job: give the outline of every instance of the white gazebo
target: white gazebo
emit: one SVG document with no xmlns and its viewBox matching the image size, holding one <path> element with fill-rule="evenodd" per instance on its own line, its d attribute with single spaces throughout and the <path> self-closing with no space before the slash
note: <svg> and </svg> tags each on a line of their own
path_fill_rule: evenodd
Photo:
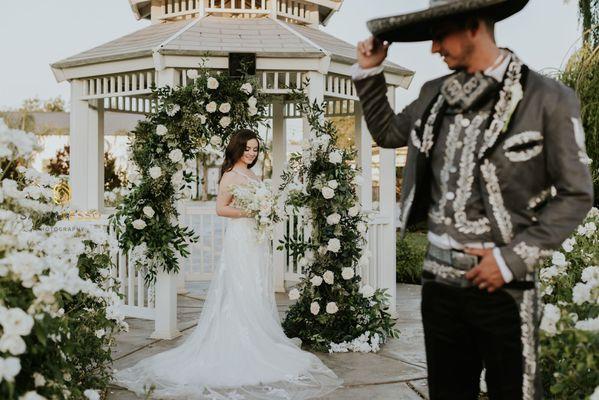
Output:
<svg viewBox="0 0 599 400">
<path fill-rule="evenodd" d="M 359 151 L 358 165 L 364 172 L 364 182 L 360 195 L 364 211 L 372 211 L 372 139 L 365 125 L 350 75 L 350 67 L 355 61 L 355 47 L 320 30 L 342 5 L 342 0 L 129 0 L 136 18 L 151 20 L 150 25 L 133 33 L 50 65 L 58 82 L 69 81 L 71 85 L 70 144 L 70 183 L 72 191 L 72 205 L 80 209 L 107 212 L 103 204 L 103 149 L 106 111 L 139 114 L 140 118 L 154 106 L 148 98 L 152 84 L 158 86 L 186 84 L 188 70 L 198 68 L 202 59 L 204 66 L 216 70 L 228 70 L 230 53 L 253 53 L 256 57 L 256 68 L 262 91 L 276 95 L 270 109 L 273 140 L 271 158 L 275 185 L 286 160 L 288 143 L 286 121 L 293 118 L 302 118 L 286 100 L 287 87 L 301 88 L 305 79 L 309 77 L 309 86 L 305 88 L 310 98 L 327 102 L 327 117 L 346 116 L 355 118 L 355 143 Z M 179 277 L 160 273 L 157 281 L 155 306 L 143 284 L 143 276 L 128 265 L 126 254 L 114 255 L 118 266 L 114 274 L 121 279 L 121 291 L 125 296 L 125 315 L 156 320 L 154 337 L 169 338 L 177 336 L 176 315 L 176 293 L 186 279 L 210 279 L 211 271 L 200 268 L 209 257 L 212 261 L 218 256 L 219 222 L 213 210 L 195 202 L 180 202 L 181 222 L 190 223 L 194 217 L 210 232 L 182 263 L 182 272 Z M 369 232 L 370 266 L 361 272 L 364 280 L 375 287 L 386 288 L 391 296 L 392 310 L 395 310 L 395 217 L 396 197 L 395 150 L 379 149 L 379 208 L 373 212 Z M 275 289 L 281 292 L 302 273 L 286 253 L 275 250 Z M 389 100 L 394 108 L 396 89 L 409 87 L 413 72 L 387 61 L 385 68 Z M 310 127 L 304 120 L 304 136 Z M 196 250 L 201 257 L 191 257 Z"/>
</svg>

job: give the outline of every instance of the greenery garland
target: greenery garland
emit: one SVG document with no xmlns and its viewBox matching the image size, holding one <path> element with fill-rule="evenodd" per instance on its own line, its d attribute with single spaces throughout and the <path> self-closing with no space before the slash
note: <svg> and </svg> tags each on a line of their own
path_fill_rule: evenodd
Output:
<svg viewBox="0 0 599 400">
<path fill-rule="evenodd" d="M 283 173 L 281 189 L 286 199 L 286 209 L 305 210 L 311 224 L 311 237 L 308 241 L 286 236 L 279 249 L 287 248 L 306 272 L 296 289 L 290 290 L 289 297 L 298 302 L 292 305 L 283 323 L 286 334 L 291 337 L 299 337 L 306 346 L 318 351 L 377 351 L 380 343 L 385 342 L 388 337 L 397 337 L 399 332 L 393 327 L 394 323 L 388 312 L 389 295 L 383 290 L 361 285 L 361 278 L 356 272 L 356 267 L 368 265 L 365 236 L 367 229 L 367 218 L 362 212 L 357 196 L 357 187 L 360 183 L 359 171 L 349 163 L 355 159 L 355 150 L 346 150 L 337 147 L 338 132 L 332 122 L 324 120 L 324 105 L 310 102 L 305 93 L 294 91 L 292 98 L 311 126 L 310 138 L 304 142 L 302 154 L 292 154 L 288 169 Z"/>
<path fill-rule="evenodd" d="M 109 220 L 116 234 L 121 248 L 129 253 L 130 260 L 139 268 L 146 267 L 145 279 L 148 284 L 154 283 L 158 269 L 170 272 L 179 272 L 178 255 L 185 257 L 189 255 L 188 244 L 198 240 L 192 229 L 178 225 L 177 200 L 190 197 L 191 172 L 197 155 L 207 150 L 209 145 L 220 150 L 235 131 L 242 128 L 257 129 L 260 123 L 265 123 L 267 105 L 265 95 L 258 92 L 255 78 L 245 75 L 240 78 L 202 68 L 198 71 L 190 70 L 186 73 L 192 82 L 186 86 L 153 88 L 152 95 L 157 101 L 156 110 L 149 114 L 146 120 L 139 122 L 133 132 L 133 138 L 130 144 L 131 158 L 136 167 L 130 179 L 130 191 Z"/>
</svg>

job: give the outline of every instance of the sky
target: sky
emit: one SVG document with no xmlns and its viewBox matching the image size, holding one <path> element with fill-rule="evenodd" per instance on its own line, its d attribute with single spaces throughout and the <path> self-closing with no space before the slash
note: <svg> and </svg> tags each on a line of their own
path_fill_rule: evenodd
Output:
<svg viewBox="0 0 599 400">
<path fill-rule="evenodd" d="M 49 67 L 51 63 L 104 43 L 145 27 L 149 22 L 136 20 L 126 0 L 50 0 L 10 1 L 2 0 L 3 21 L 0 25 L 0 35 L 3 39 L 2 56 L 0 60 L 0 109 L 19 107 L 24 99 L 36 96 L 43 99 L 60 96 L 68 102 L 70 96 L 68 82 L 57 83 Z M 580 30 L 578 24 L 576 0 L 532 0 L 522 12 L 498 24 L 496 32 L 498 44 L 512 49 L 534 69 L 549 72 L 563 67 L 567 57 L 579 43 Z M 330 21 L 325 31 L 353 44 L 369 36 L 365 21 L 377 17 L 413 11 L 427 7 L 428 0 L 345 0 L 339 12 Z M 400 108 L 416 98 L 423 83 L 447 72 L 440 58 L 430 54 L 430 43 L 392 44 L 388 59 L 416 72 L 411 88 L 398 92 L 397 103 Z"/>
</svg>

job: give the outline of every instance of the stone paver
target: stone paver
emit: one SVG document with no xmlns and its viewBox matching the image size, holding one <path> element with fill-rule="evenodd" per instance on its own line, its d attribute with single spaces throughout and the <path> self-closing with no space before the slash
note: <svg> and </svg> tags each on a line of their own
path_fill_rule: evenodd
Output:
<svg viewBox="0 0 599 400">
<path fill-rule="evenodd" d="M 401 332 L 400 338 L 391 340 L 382 347 L 381 351 L 375 354 L 349 353 L 315 354 L 345 382 L 342 387 L 321 400 L 396 400 L 428 399 L 428 390 L 426 384 L 426 365 L 420 313 L 420 285 L 397 285 L 398 306 L 396 326 Z M 128 319 L 131 331 L 119 335 L 113 353 L 115 359 L 114 368 L 120 369 L 131 365 L 148 356 L 176 346 L 192 333 L 201 310 L 208 286 L 204 283 L 191 283 L 187 285 L 188 293 L 178 296 L 178 323 L 183 335 L 171 341 L 149 339 L 154 323 L 137 319 Z M 129 400 L 138 399 L 134 394 L 113 386 L 109 391 L 108 400 Z M 277 305 L 282 319 L 291 302 L 284 294 L 277 294 Z"/>
</svg>

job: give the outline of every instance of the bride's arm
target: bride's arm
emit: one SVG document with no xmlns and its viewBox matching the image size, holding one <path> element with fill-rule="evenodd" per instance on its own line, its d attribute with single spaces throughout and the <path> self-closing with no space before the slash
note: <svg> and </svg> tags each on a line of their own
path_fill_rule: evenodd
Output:
<svg viewBox="0 0 599 400">
<path fill-rule="evenodd" d="M 240 209 L 239 209 L 229 205 L 232 201 L 232 196 L 228 189 L 231 184 L 238 183 L 233 179 L 235 178 L 228 173 L 225 173 L 223 176 L 219 185 L 216 203 L 216 212 L 218 216 L 233 218 L 239 218 L 248 217 L 247 213 Z"/>
</svg>

